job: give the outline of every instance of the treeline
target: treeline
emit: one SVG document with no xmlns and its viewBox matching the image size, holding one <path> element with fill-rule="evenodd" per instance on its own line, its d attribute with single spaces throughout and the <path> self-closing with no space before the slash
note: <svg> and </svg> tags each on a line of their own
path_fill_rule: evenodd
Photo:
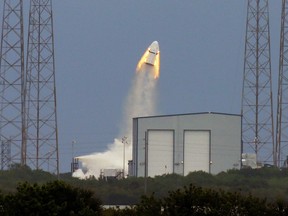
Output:
<svg viewBox="0 0 288 216">
<path fill-rule="evenodd" d="M 278 200 L 274 202 L 269 202 L 265 199 L 257 198 L 250 195 L 244 195 L 238 192 L 229 192 L 222 190 L 205 189 L 191 184 L 182 188 L 173 191 L 169 191 L 167 195 L 161 198 L 157 198 L 154 194 L 147 196 L 142 196 L 140 202 L 132 206 L 126 207 L 124 209 L 116 208 L 104 208 L 101 201 L 91 190 L 87 190 L 72 186 L 62 181 L 54 181 L 40 185 L 36 183 L 30 184 L 26 182 L 18 185 L 16 191 L 13 193 L 4 194 L 0 193 L 0 215 L 7 216 L 29 215 L 30 216 L 70 215 L 89 216 L 130 216 L 128 215 L 146 216 L 195 215 L 209 215 L 218 216 L 223 215 L 240 216 L 248 215 L 258 216 L 267 215 L 271 216 L 282 215 L 288 215 L 288 204 L 282 200 Z"/>
<path fill-rule="evenodd" d="M 138 178 L 132 177 L 121 180 L 117 180 L 112 178 L 104 179 L 94 179 L 80 180 L 71 177 L 71 173 L 61 174 L 59 177 L 43 171 L 37 170 L 32 170 L 28 167 L 13 166 L 10 170 L 0 171 L 0 189 L 3 194 L 16 193 L 18 184 L 25 182 L 32 184 L 36 183 L 40 185 L 56 180 L 60 180 L 72 186 L 86 190 L 92 191 L 101 201 L 105 205 L 133 205 L 138 204 L 141 200 L 141 196 L 145 195 L 149 196 L 152 194 L 157 199 L 161 199 L 168 196 L 170 191 L 175 191 L 181 188 L 187 187 L 191 184 L 204 189 L 221 190 L 232 193 L 236 192 L 246 196 L 252 195 L 254 197 L 265 199 L 269 202 L 274 202 L 281 199 L 284 202 L 288 202 L 288 169 L 271 168 L 232 170 L 213 175 L 203 172 L 193 172 L 184 177 L 179 175 L 173 174 L 158 176 L 154 178 Z"/>
<path fill-rule="evenodd" d="M 17 187 L 16 192 L 7 194 L 0 194 L 0 215 L 6 216 L 21 215 L 37 216 L 64 215 L 81 215 L 85 216 L 100 215 L 102 209 L 100 200 L 94 196 L 93 192 L 88 190 L 84 190 L 79 188 L 73 187 L 63 182 L 59 181 L 53 181 L 55 182 L 50 182 L 40 185 L 36 183 L 32 184 L 27 183 L 27 182 L 19 184 Z"/>
<path fill-rule="evenodd" d="M 138 203 L 142 195 L 149 195 L 153 193 L 155 197 L 160 198 L 167 196 L 169 191 L 173 191 L 191 184 L 205 188 L 214 189 L 221 189 L 230 192 L 240 192 L 241 194 L 248 195 L 250 194 L 256 197 L 267 199 L 269 201 L 273 201 L 277 199 L 281 199 L 288 202 L 288 188 L 287 184 L 288 180 L 288 169 L 268 168 L 254 169 L 231 170 L 214 175 L 199 171 L 200 172 L 193 172 L 186 176 L 182 176 L 174 174 L 163 175 L 152 178 L 140 178 L 132 177 L 122 180 L 109 179 L 97 180 L 93 179 L 85 180 L 71 179 L 70 177 L 66 179 L 61 178 L 72 185 L 92 190 L 97 194 L 105 204 L 117 205 L 122 204 L 126 205 Z"/>
</svg>

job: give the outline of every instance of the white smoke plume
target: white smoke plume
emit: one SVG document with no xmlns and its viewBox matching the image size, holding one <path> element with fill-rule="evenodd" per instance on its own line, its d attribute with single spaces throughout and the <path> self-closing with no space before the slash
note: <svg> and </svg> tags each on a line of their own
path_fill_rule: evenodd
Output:
<svg viewBox="0 0 288 216">
<path fill-rule="evenodd" d="M 132 118 L 153 115 L 156 113 L 156 107 L 157 99 L 156 101 L 157 96 L 156 89 L 157 79 L 154 78 L 155 70 L 154 66 L 143 64 L 136 73 L 124 107 L 123 121 L 122 127 L 119 134 L 121 138 L 123 136 L 128 136 L 130 139 L 132 135 Z"/>
<path fill-rule="evenodd" d="M 123 118 L 118 137 L 114 139 L 114 143 L 110 144 L 107 151 L 99 153 L 94 153 L 90 155 L 81 156 L 77 157 L 87 171 L 84 173 L 82 169 L 76 170 L 73 174 L 74 177 L 82 178 L 87 178 L 91 176 L 98 178 L 100 175 L 100 169 L 123 169 L 123 165 L 125 166 L 125 176 L 127 175 L 128 165 L 128 160 L 132 160 L 132 118 L 137 117 L 155 115 L 156 109 L 156 90 L 157 78 L 155 78 L 155 74 L 159 74 L 159 67 L 154 67 L 154 66 L 145 64 L 142 58 L 138 64 L 134 78 L 124 106 L 124 110 Z M 123 141 L 123 137 L 127 137 L 127 140 Z M 125 156 L 125 160 L 123 164 L 124 154 Z M 125 145 L 125 154 L 124 151 L 124 143 Z"/>
</svg>

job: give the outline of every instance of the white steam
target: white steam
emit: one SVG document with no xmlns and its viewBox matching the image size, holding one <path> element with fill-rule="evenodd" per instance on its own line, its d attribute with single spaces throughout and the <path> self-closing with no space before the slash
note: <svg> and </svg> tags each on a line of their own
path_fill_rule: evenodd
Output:
<svg viewBox="0 0 288 216">
<path fill-rule="evenodd" d="M 84 173 L 81 169 L 77 170 L 73 173 L 73 177 L 82 178 L 87 178 L 91 176 L 98 178 L 100 175 L 100 169 L 123 169 L 123 166 L 125 163 L 125 171 L 124 175 L 127 176 L 128 164 L 128 160 L 132 160 L 132 118 L 137 117 L 155 115 L 156 103 L 156 89 L 157 79 L 154 78 L 157 68 L 140 62 L 141 66 L 135 74 L 130 91 L 129 92 L 126 101 L 124 105 L 124 111 L 122 123 L 120 127 L 120 131 L 118 137 L 114 139 L 114 143 L 108 145 L 108 150 L 104 152 L 98 153 L 94 153 L 90 155 L 81 156 L 77 157 L 87 171 Z M 128 140 L 122 141 L 123 137 L 127 137 Z M 124 154 L 125 156 L 125 160 L 123 164 Z M 125 144 L 125 154 L 124 151 L 124 142 Z"/>
</svg>

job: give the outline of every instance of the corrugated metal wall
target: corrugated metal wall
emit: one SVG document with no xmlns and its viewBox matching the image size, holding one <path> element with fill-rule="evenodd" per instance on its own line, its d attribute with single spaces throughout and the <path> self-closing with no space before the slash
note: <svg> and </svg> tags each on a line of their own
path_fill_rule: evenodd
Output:
<svg viewBox="0 0 288 216">
<path fill-rule="evenodd" d="M 239 169 L 241 164 L 241 116 L 237 115 L 213 113 L 200 113 L 196 114 L 189 114 L 133 118 L 133 171 L 132 175 L 137 176 L 150 176 L 161 175 L 172 172 L 182 175 L 186 175 L 192 171 L 201 170 L 215 174 L 233 168 Z"/>
</svg>

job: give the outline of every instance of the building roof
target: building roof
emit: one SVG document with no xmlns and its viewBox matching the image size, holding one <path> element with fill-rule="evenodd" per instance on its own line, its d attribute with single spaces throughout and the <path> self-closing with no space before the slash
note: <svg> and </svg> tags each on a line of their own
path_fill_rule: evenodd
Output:
<svg viewBox="0 0 288 216">
<path fill-rule="evenodd" d="M 241 114 L 233 114 L 227 113 L 211 112 L 201 112 L 197 113 L 191 113 L 175 114 L 160 115 L 150 116 L 134 117 L 133 119 L 147 118 L 151 118 L 168 117 L 178 116 L 191 115 L 208 115 L 206 114 L 215 115 L 222 115 L 237 116 L 241 117 Z"/>
</svg>

